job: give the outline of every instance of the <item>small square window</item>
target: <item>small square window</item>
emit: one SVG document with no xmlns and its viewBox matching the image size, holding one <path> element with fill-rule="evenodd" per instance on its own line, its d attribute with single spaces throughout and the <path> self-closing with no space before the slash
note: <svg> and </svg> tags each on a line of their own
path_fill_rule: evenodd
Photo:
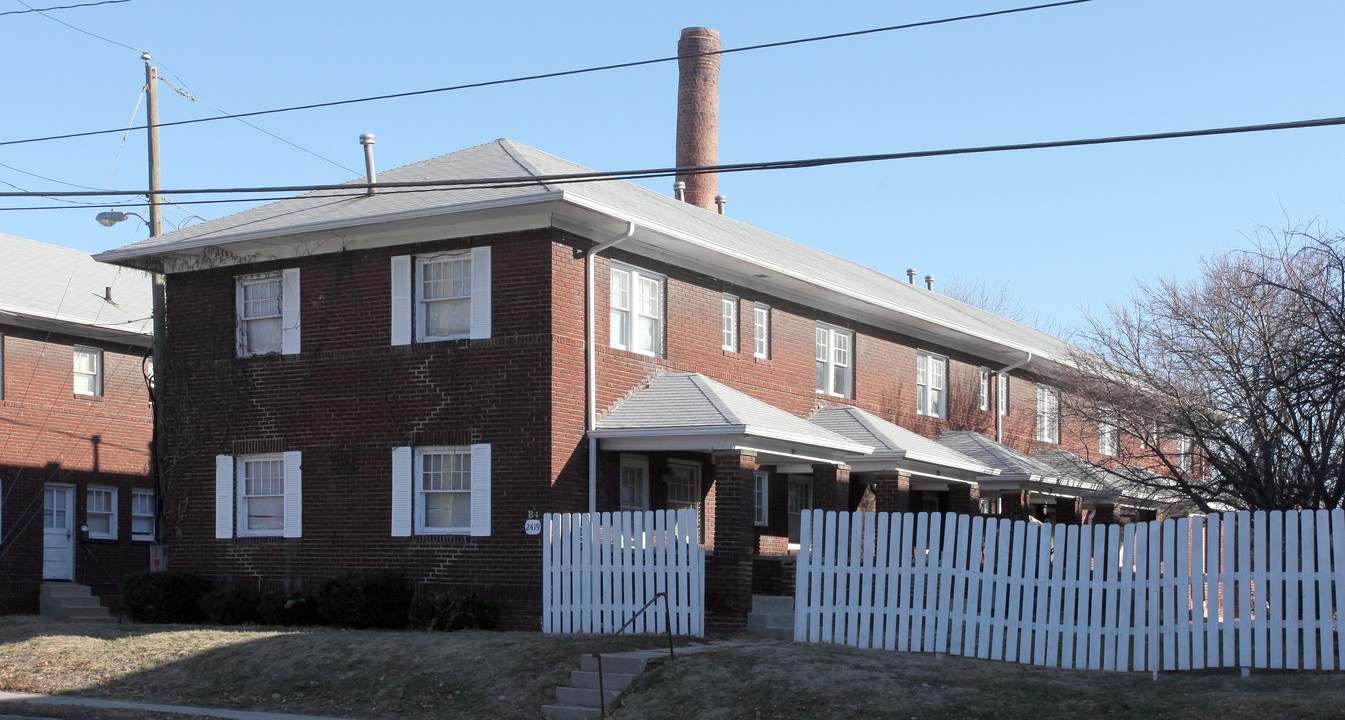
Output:
<svg viewBox="0 0 1345 720">
<path fill-rule="evenodd" d="M 74 393 L 79 395 L 98 396 L 103 395 L 103 352 L 95 348 L 75 345 L 73 355 L 73 381 Z"/>
<path fill-rule="evenodd" d="M 106 539 L 115 539 L 117 535 L 117 490 L 113 488 L 106 488 L 90 487 L 87 492 L 86 521 L 89 538 Z"/>
</svg>

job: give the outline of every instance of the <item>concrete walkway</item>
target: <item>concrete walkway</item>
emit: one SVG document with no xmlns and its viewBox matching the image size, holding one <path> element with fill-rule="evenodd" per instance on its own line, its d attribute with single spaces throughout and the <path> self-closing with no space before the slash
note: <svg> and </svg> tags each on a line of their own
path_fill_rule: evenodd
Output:
<svg viewBox="0 0 1345 720">
<path fill-rule="evenodd" d="M 0 713 L 6 713 L 8 703 L 25 702 L 35 705 L 55 705 L 134 710 L 225 718 L 232 720 L 349 720 L 349 719 L 320 716 L 223 709 L 214 709 L 149 703 L 127 702 L 101 699 L 19 693 L 0 691 Z"/>
</svg>

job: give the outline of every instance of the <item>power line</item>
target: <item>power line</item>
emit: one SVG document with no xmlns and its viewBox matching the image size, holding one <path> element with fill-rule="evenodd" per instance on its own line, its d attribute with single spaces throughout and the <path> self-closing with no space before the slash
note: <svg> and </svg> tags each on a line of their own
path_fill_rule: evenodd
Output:
<svg viewBox="0 0 1345 720">
<path fill-rule="evenodd" d="M 45 9 L 37 9 L 32 7 L 22 0 L 16 0 L 21 4 L 28 8 L 30 12 L 36 12 L 49 19 L 76 31 L 117 46 L 130 50 L 143 53 L 144 51 L 72 25 L 60 19 L 46 14 Z M 100 134 L 107 134 L 120 131 L 120 129 L 114 130 L 104 131 Z"/>
<path fill-rule="evenodd" d="M 18 15 L 32 13 L 41 13 L 50 11 L 92 7 L 130 2 L 132 0 L 104 0 L 100 2 L 94 2 L 71 5 L 50 7 L 46 8 L 31 8 L 20 11 L 12 11 L 0 12 L 0 16 Z"/>
<path fill-rule="evenodd" d="M 690 174 L 724 173 L 803 168 L 895 160 L 1113 144 L 1345 125 L 1345 117 L 1337 117 L 1265 124 L 1093 138 L 889 153 L 686 167 L 666 167 L 649 169 L 487 178 L 377 182 L 380 193 L 458 189 L 506 188 L 542 184 L 561 184 L 598 181 L 639 179 Z M 365 194 L 366 185 L 357 181 L 340 184 L 165 190 L 161 193 L 175 195 L 318 192 L 323 191 L 347 191 L 352 196 Z M 0 192 L 0 197 L 119 197 L 148 195 L 144 189 L 100 192 L 82 191 L 37 192 L 33 193 Z M 200 204 L 205 201 L 183 201 L 184 204 Z M 322 197 L 346 197 L 336 194 Z M 5 210 L 30 208 L 0 208 Z"/>
<path fill-rule="evenodd" d="M 612 64 L 573 70 L 561 71 L 435 88 L 294 106 L 214 117 L 159 123 L 158 127 L 162 128 L 273 114 L 411 97 L 577 75 L 609 70 L 630 68 L 677 61 L 681 59 L 715 55 L 722 55 L 901 30 L 917 28 L 1086 3 L 1094 0 L 1064 0 L 1059 2 L 869 29 L 699 53 Z M 119 129 L 91 131 L 0 142 L 0 146 L 14 145 L 84 137 L 121 132 Z M 108 40 L 124 47 L 128 46 Z M 142 126 L 132 129 L 146 129 Z"/>
</svg>

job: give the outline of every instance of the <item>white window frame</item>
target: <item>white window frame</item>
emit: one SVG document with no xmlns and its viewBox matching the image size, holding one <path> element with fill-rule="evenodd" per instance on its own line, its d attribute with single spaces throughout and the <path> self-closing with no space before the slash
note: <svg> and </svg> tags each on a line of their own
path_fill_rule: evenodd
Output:
<svg viewBox="0 0 1345 720">
<path fill-rule="evenodd" d="M 118 533 L 118 495 L 116 487 L 102 486 L 89 486 L 86 490 L 85 525 L 89 527 L 88 537 L 92 539 L 99 539 L 116 540 Z M 108 520 L 108 530 L 104 532 L 96 532 L 92 529 L 94 516 L 105 516 Z M 96 495 L 107 499 L 107 507 L 95 510 L 93 501 Z"/>
<path fill-rule="evenodd" d="M 301 331 L 300 326 L 300 271 L 297 267 L 281 270 L 235 277 L 236 303 L 236 341 L 238 358 L 274 354 L 296 354 L 300 352 Z M 277 286 L 276 314 L 249 316 L 245 299 L 246 287 L 275 282 Z M 280 331 L 278 347 L 253 348 L 248 345 L 247 324 L 253 321 L 279 319 Z"/>
<path fill-rule="evenodd" d="M 806 475 L 788 475 L 787 480 L 787 511 L 789 530 L 791 534 L 796 526 L 801 533 L 801 513 L 813 508 L 813 477 Z M 800 549 L 800 539 L 789 539 L 788 546 L 792 549 Z"/>
<path fill-rule="evenodd" d="M 665 477 L 665 508 L 672 510 L 691 509 L 696 511 L 697 533 L 698 542 L 705 542 L 705 524 L 703 515 L 702 474 L 702 464 L 693 461 L 674 459 L 669 459 L 667 465 L 667 473 Z M 678 478 L 679 471 L 685 471 L 684 477 Z"/>
<path fill-rule="evenodd" d="M 769 474 L 764 471 L 756 471 L 754 475 L 754 489 L 753 502 L 754 526 L 767 526 L 769 522 Z"/>
<path fill-rule="evenodd" d="M 414 491 L 415 525 L 417 534 L 428 535 L 453 534 L 467 534 L 471 532 L 472 472 L 472 460 L 470 447 L 462 446 L 418 447 L 415 454 L 414 475 Z M 431 526 L 426 519 L 428 506 L 427 495 L 445 493 L 465 496 L 468 508 L 467 525 Z M 466 472 L 466 488 L 444 488 L 428 490 L 425 487 L 425 469 L 424 465 L 426 457 L 443 457 L 446 465 L 444 475 L 451 481 L 451 475 L 454 471 L 450 466 L 453 459 L 459 459 L 463 467 L 459 472 Z"/>
<path fill-rule="evenodd" d="M 925 351 L 917 351 L 917 414 L 940 418 L 946 417 L 948 363 L 948 357 Z"/>
<path fill-rule="evenodd" d="M 1036 439 L 1043 442 L 1059 444 L 1059 389 L 1039 384 L 1037 388 Z"/>
<path fill-rule="evenodd" d="M 72 356 L 72 385 L 74 394 L 95 397 L 101 397 L 104 393 L 104 354 L 102 350 L 94 347 L 79 345 L 74 345 Z M 79 360 L 83 356 L 92 357 L 94 369 L 92 373 L 81 369 Z M 89 378 L 92 385 L 92 392 L 81 389 L 77 379 L 82 378 Z"/>
<path fill-rule="evenodd" d="M 979 383 L 978 387 L 979 409 L 984 412 L 990 411 L 991 407 L 991 399 L 990 384 L 991 370 L 987 367 L 979 367 Z"/>
<path fill-rule="evenodd" d="M 739 297 L 729 294 L 724 294 L 721 299 L 721 335 L 722 342 L 721 347 L 724 351 L 737 352 L 739 345 Z"/>
<path fill-rule="evenodd" d="M 620 456 L 619 469 L 619 506 L 621 511 L 644 511 L 649 509 L 649 461 L 647 457 L 639 455 L 628 455 L 624 454 Z"/>
<path fill-rule="evenodd" d="M 473 259 L 469 250 L 462 250 L 415 257 L 415 308 L 416 338 L 418 342 L 428 342 L 469 338 L 471 334 L 473 275 Z M 466 332 L 441 335 L 430 335 L 425 323 L 428 317 L 427 306 L 434 303 L 448 303 L 455 301 L 465 301 L 468 321 Z M 425 272 L 428 266 L 446 264 L 448 268 L 463 267 L 462 275 L 455 279 L 450 276 L 440 280 L 451 288 L 455 282 L 459 282 L 465 286 L 464 291 L 459 294 L 430 299 L 426 297 L 425 286 L 426 281 Z"/>
<path fill-rule="evenodd" d="M 302 538 L 302 451 L 249 455 L 216 455 L 215 516 L 215 538 L 220 539 L 255 536 L 281 536 L 287 538 Z M 245 462 L 274 459 L 282 460 L 282 495 L 283 527 L 279 529 L 247 530 L 247 503 Z"/>
<path fill-rule="evenodd" d="M 1175 441 L 1176 445 L 1177 465 L 1178 469 L 1185 473 L 1191 473 L 1194 467 L 1194 456 L 1192 439 L 1188 436 L 1184 435 L 1178 435 Z"/>
<path fill-rule="evenodd" d="M 131 501 L 131 540 L 136 541 L 154 541 L 157 522 L 155 495 L 152 489 L 132 489 Z M 136 531 L 136 521 L 146 519 L 149 523 L 149 529 L 148 533 Z"/>
<path fill-rule="evenodd" d="M 817 393 L 846 398 L 852 397 L 854 377 L 854 332 L 818 321 L 816 326 L 815 341 L 815 358 L 818 374 Z M 839 382 L 837 377 L 838 371 L 841 375 Z"/>
<path fill-rule="evenodd" d="M 390 280 L 390 343 L 394 346 L 408 345 L 413 342 L 432 342 L 460 339 L 484 339 L 492 337 L 492 321 L 491 294 L 492 278 L 490 245 L 418 256 L 405 255 L 391 257 L 390 262 L 391 275 Z M 427 264 L 460 259 L 467 261 L 469 270 L 466 282 L 470 289 L 468 295 L 469 332 L 442 336 L 427 336 L 425 326 L 426 313 L 424 307 L 427 302 L 439 302 L 449 298 L 423 299 L 424 278 L 423 271 Z"/>
<path fill-rule="evenodd" d="M 771 307 L 762 303 L 755 303 L 753 310 L 754 338 L 754 357 L 761 359 L 770 359 L 770 319 Z"/>
<path fill-rule="evenodd" d="M 623 264 L 613 263 L 611 268 L 610 347 L 653 357 L 663 357 L 666 280 L 664 276 Z M 636 340 L 636 333 L 643 322 L 652 325 L 651 347 L 641 347 Z M 619 300 L 619 292 L 624 294 L 624 300 Z"/>
<path fill-rule="evenodd" d="M 1120 433 L 1119 426 L 1114 414 L 1107 411 L 1099 421 L 1098 428 L 1098 451 L 1102 456 L 1115 457 L 1119 451 L 1119 439 Z"/>
<path fill-rule="evenodd" d="M 285 485 L 284 458 L 280 452 L 271 454 L 239 456 L 237 460 L 238 533 L 239 537 L 254 536 L 283 536 L 286 517 L 284 511 Z M 280 528 L 249 528 L 250 506 L 252 498 L 276 498 L 281 508 Z M 262 462 L 278 464 L 279 470 L 277 492 L 269 494 L 248 492 L 249 466 Z"/>
<path fill-rule="evenodd" d="M 997 373 L 996 398 L 997 409 L 1000 416 L 1008 416 L 1010 413 L 1010 376 L 1005 373 Z"/>
<path fill-rule="evenodd" d="M 412 535 L 466 535 L 482 537 L 491 535 L 491 497 L 492 453 L 490 444 L 473 444 L 468 446 L 455 446 L 397 447 L 392 449 L 391 466 L 392 474 L 391 491 L 391 535 L 395 537 L 408 537 Z M 444 454 L 459 453 L 468 456 L 470 471 L 470 523 L 468 527 L 428 528 L 424 526 L 423 455 L 428 454 Z"/>
</svg>

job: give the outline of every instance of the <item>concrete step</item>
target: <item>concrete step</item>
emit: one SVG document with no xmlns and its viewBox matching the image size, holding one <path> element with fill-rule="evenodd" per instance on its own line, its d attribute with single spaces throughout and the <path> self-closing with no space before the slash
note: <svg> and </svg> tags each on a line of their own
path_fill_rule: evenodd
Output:
<svg viewBox="0 0 1345 720">
<path fill-rule="evenodd" d="M 794 610 L 794 598 L 790 596 L 753 595 L 752 613 L 766 613 L 771 614 L 776 613 L 793 614 Z"/>
<path fill-rule="evenodd" d="M 639 675 L 645 670 L 646 660 L 641 657 L 636 657 L 613 654 L 602 656 L 602 668 L 604 675 L 613 673 Z M 598 662 L 594 655 L 586 654 L 581 657 L 581 670 L 592 672 L 598 672 Z"/>
<path fill-rule="evenodd" d="M 747 620 L 746 632 L 760 636 L 792 641 L 794 637 L 794 615 L 757 613 L 749 613 Z"/>
<path fill-rule="evenodd" d="M 44 583 L 41 587 L 41 595 L 48 597 L 92 597 L 91 588 L 86 585 L 71 583 Z"/>
<path fill-rule="evenodd" d="M 600 692 L 595 689 L 563 687 L 556 689 L 557 705 L 595 707 L 601 707 L 600 696 Z M 607 707 L 612 707 L 621 694 L 621 691 L 608 689 L 601 694 L 605 695 Z"/>
<path fill-rule="evenodd" d="M 71 583 L 44 583 L 40 591 L 39 606 L 41 615 L 54 620 L 86 622 L 114 622 L 100 599 L 92 595 L 88 586 Z"/>
<path fill-rule="evenodd" d="M 603 674 L 603 689 L 620 691 L 627 688 L 638 676 L 634 674 L 614 673 L 606 670 Z M 571 687 L 578 688 L 597 689 L 599 685 L 597 672 L 577 670 L 571 672 Z M 606 667 L 606 659 L 603 663 Z"/>
<path fill-rule="evenodd" d="M 601 709 L 596 707 L 557 705 L 544 705 L 541 709 L 543 716 L 552 720 L 588 720 L 601 717 Z"/>
</svg>

